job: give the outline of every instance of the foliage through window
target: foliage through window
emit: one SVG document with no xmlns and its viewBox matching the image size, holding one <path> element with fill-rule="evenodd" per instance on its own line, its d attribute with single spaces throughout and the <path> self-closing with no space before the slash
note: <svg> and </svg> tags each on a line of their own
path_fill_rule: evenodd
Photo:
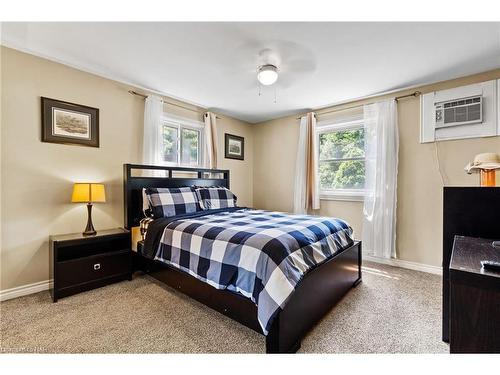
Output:
<svg viewBox="0 0 500 375">
<path fill-rule="evenodd" d="M 163 142 L 163 148 L 162 146 L 163 154 L 163 161 L 170 163 L 177 163 L 178 153 L 178 128 L 170 126 L 166 124 L 163 124 L 162 132 L 163 136 L 162 138 Z"/>
<path fill-rule="evenodd" d="M 162 151 L 161 160 L 167 164 L 172 164 L 186 166 L 202 166 L 202 127 L 194 125 L 189 126 L 171 121 L 164 121 L 161 128 L 162 136 L 162 145 L 161 149 Z"/>
<path fill-rule="evenodd" d="M 364 139 L 364 130 L 362 124 L 356 124 L 355 126 L 347 128 L 334 128 L 328 127 L 328 130 L 319 130 L 318 134 L 319 138 L 318 142 L 319 150 L 319 168 L 320 190 L 322 193 L 331 194 L 337 192 L 346 192 L 359 193 L 363 192 L 365 185 L 365 162 Z"/>
<path fill-rule="evenodd" d="M 182 165 L 199 165 L 200 135 L 200 130 L 188 129 L 181 129 L 181 153 L 182 151 L 181 160 Z"/>
</svg>

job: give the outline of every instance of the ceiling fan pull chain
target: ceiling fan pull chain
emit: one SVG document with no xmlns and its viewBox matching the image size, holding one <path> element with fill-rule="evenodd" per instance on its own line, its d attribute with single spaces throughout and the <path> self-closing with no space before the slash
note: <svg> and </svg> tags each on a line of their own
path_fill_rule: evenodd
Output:
<svg viewBox="0 0 500 375">
<path fill-rule="evenodd" d="M 276 85 L 274 88 L 274 102 L 276 105 L 277 101 L 277 94 Z"/>
</svg>

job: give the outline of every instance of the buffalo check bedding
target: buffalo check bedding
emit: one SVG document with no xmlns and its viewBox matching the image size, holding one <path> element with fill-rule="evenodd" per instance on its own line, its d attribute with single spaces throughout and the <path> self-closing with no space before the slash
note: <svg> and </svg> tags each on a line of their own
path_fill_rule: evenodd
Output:
<svg viewBox="0 0 500 375">
<path fill-rule="evenodd" d="M 284 306 L 305 274 L 312 269 L 353 244 L 352 229 L 346 222 L 340 219 L 303 215 L 295 215 L 276 212 L 243 208 L 227 208 L 200 212 L 155 220 L 149 226 L 142 255 L 182 270 L 218 289 L 225 289 L 239 293 L 253 301 L 257 305 L 258 317 L 263 333 L 267 335 L 274 317 Z"/>
</svg>

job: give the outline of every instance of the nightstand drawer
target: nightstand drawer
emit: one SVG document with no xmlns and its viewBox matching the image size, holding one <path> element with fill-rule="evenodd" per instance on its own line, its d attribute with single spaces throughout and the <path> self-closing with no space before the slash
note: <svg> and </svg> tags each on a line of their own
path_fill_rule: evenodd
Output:
<svg viewBox="0 0 500 375">
<path fill-rule="evenodd" d="M 116 275 L 129 273 L 131 264 L 130 251 L 123 251 L 110 254 L 102 255 L 98 255 L 82 258 L 57 263 L 57 287 L 58 289 L 72 286 Z"/>
</svg>

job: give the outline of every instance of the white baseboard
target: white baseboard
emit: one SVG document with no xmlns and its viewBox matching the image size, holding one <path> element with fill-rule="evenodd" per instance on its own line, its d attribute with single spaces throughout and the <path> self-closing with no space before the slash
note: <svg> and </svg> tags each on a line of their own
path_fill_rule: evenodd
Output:
<svg viewBox="0 0 500 375">
<path fill-rule="evenodd" d="M 52 280 L 47 280 L 38 282 L 17 287 L 0 291 L 0 301 L 4 301 L 15 298 L 47 290 L 52 286 Z"/>
<path fill-rule="evenodd" d="M 442 267 L 430 265 L 409 261 L 398 259 L 388 259 L 371 256 L 363 254 L 362 256 L 363 260 L 365 260 L 383 264 L 414 270 L 433 274 L 442 275 Z"/>
</svg>

